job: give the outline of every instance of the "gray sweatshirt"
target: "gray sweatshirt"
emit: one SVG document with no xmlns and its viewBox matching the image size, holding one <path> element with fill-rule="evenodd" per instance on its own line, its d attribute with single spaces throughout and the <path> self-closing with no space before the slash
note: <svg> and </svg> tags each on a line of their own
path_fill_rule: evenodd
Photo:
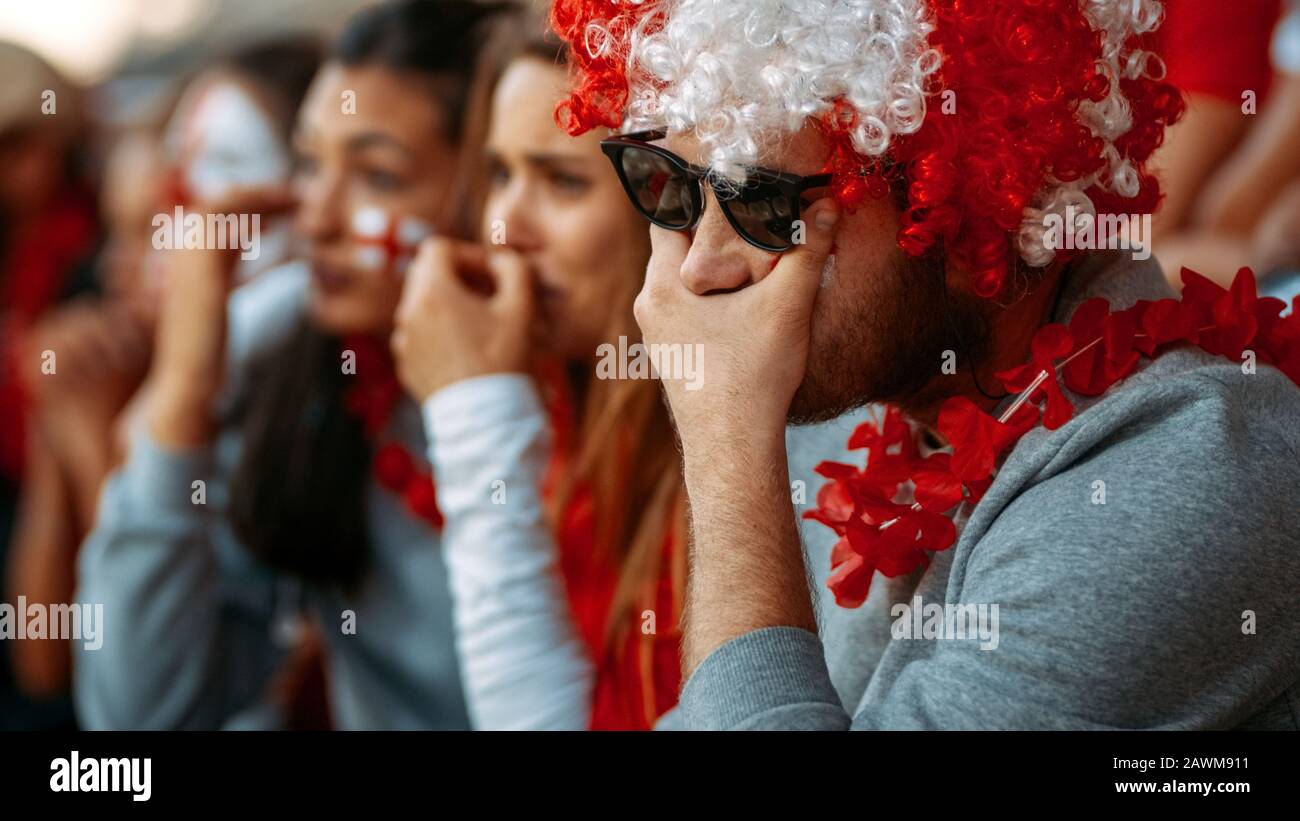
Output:
<svg viewBox="0 0 1300 821">
<path fill-rule="evenodd" d="M 81 549 L 77 602 L 103 604 L 103 647 L 90 651 L 76 641 L 74 693 L 79 719 L 88 728 L 141 729 L 268 728 L 282 720 L 267 696 L 268 686 L 295 641 L 295 631 L 304 618 L 314 619 L 324 637 L 329 696 L 335 726 L 345 729 L 469 728 L 455 652 L 450 595 L 437 532 L 408 512 L 398 499 L 371 480 L 366 501 L 372 547 L 372 566 L 358 594 L 348 598 L 266 569 L 235 540 L 226 514 L 230 476 L 241 452 L 238 431 L 226 429 L 212 447 L 181 451 L 166 450 L 138 430 L 127 463 L 106 482 L 95 528 Z M 231 305 L 229 394 L 236 392 L 249 357 L 290 325 L 302 305 L 303 271 L 269 274 L 236 292 Z M 419 454 L 426 448 L 418 407 L 407 401 L 399 406 L 387 433 Z M 206 503 L 194 504 L 194 481 L 205 482 Z"/>
<path fill-rule="evenodd" d="M 865 605 L 847 611 L 821 599 L 820 636 L 792 627 L 769 627 L 734 638 L 707 657 L 685 684 L 678 710 L 663 723 L 695 729 L 1127 729 L 1298 728 L 1300 718 L 1300 390 L 1270 366 L 1247 375 L 1239 365 L 1186 346 L 1162 354 L 1099 398 L 1072 396 L 1076 417 L 1055 432 L 1038 427 L 1016 443 L 980 504 L 957 512 L 960 535 L 918 578 L 876 579 Z M 1086 297 L 1103 296 L 1116 308 L 1173 295 L 1154 264 L 1101 253 L 1087 261 L 1060 305 L 1063 322 Z M 819 584 L 824 584 L 834 532 L 812 521 L 801 525 L 810 566 Z M 806 466 L 823 458 L 858 461 L 841 447 L 838 452 L 790 455 Z"/>
</svg>

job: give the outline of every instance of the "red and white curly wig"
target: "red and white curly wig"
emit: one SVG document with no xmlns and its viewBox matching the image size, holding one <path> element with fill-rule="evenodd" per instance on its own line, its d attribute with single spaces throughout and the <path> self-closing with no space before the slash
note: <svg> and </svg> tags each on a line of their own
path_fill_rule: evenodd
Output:
<svg viewBox="0 0 1300 821">
<path fill-rule="evenodd" d="M 1006 287 L 1018 253 L 1029 266 L 1045 266 L 1057 256 L 1043 241 L 1045 215 L 1113 213 L 1150 213 L 1160 200 L 1159 185 L 1145 170 L 1146 161 L 1183 110 L 1182 97 L 1163 78 L 1163 63 L 1140 43 L 1163 19 L 1158 0 L 554 0 L 551 25 L 568 44 L 577 88 L 556 110 L 560 125 L 576 135 L 598 126 L 691 133 L 699 140 L 702 160 L 721 178 L 740 182 L 766 149 L 813 121 L 822 127 L 834 145 L 825 170 L 835 173 L 835 197 L 850 210 L 867 196 L 885 192 L 889 174 L 904 173 L 908 200 L 897 242 L 904 251 L 917 257 L 940 244 L 948 256 L 971 271 L 979 294 L 994 297 Z"/>
</svg>

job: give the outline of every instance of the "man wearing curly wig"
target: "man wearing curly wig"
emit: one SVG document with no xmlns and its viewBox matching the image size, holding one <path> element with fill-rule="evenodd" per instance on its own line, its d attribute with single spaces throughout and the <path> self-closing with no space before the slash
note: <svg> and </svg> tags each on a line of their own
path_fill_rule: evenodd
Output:
<svg viewBox="0 0 1300 821">
<path fill-rule="evenodd" d="M 1181 301 L 1166 286 L 1140 228 L 1161 197 L 1145 162 L 1183 106 L 1141 37 L 1158 27 L 1165 11 L 1156 0 L 644 0 L 556 0 L 551 25 L 572 45 L 575 89 L 556 115 L 573 134 L 601 126 L 621 132 L 603 144 L 632 201 L 652 223 L 653 256 L 635 310 L 647 342 L 700 344 L 707 355 L 702 385 L 663 379 L 682 449 L 692 526 L 683 661 L 686 679 L 677 720 L 691 728 L 1291 728 L 1300 717 L 1300 516 L 1292 492 L 1300 479 L 1300 321 L 1277 300 L 1257 299 L 1249 271 L 1227 292 L 1188 272 Z M 829 480 L 806 515 L 835 538 L 828 583 L 838 605 L 817 617 L 787 478 L 786 424 L 823 420 L 872 404 L 848 445 L 868 454 L 817 468 Z M 808 544 L 814 566 L 828 552 Z"/>
</svg>

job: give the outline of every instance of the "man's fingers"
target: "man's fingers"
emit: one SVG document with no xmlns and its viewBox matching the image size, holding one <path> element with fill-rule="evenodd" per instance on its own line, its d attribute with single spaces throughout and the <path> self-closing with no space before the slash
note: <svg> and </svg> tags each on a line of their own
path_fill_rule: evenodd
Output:
<svg viewBox="0 0 1300 821">
<path fill-rule="evenodd" d="M 774 269 L 759 285 L 766 285 L 768 280 L 788 293 L 792 291 L 811 301 L 818 287 L 829 255 L 835 239 L 835 231 L 840 215 L 839 205 L 831 198 L 827 197 L 816 202 L 802 217 L 802 243 L 798 243 L 781 257 Z"/>
<path fill-rule="evenodd" d="M 647 289 L 662 288 L 671 288 L 676 283 L 680 283 L 680 271 L 691 248 L 691 241 L 685 232 L 673 231 L 652 225 L 650 231 L 652 253 L 650 261 L 647 267 L 645 284 Z"/>
</svg>

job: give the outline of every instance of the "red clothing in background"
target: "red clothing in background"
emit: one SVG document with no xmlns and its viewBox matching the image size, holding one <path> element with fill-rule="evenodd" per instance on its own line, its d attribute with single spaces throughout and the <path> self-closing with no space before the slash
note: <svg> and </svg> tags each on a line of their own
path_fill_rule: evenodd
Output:
<svg viewBox="0 0 1300 821">
<path fill-rule="evenodd" d="M 97 231 L 93 200 L 87 192 L 73 190 L 60 197 L 19 235 L 3 237 L 0 261 L 0 476 L 17 482 L 22 474 L 25 446 L 25 402 L 18 376 L 19 363 L 14 361 L 15 344 L 27 327 L 64 295 L 70 273 L 92 250 Z M 22 367 L 39 367 L 39 362 L 21 363 Z"/>
<path fill-rule="evenodd" d="M 614 556 L 596 546 L 594 505 L 590 489 L 582 488 L 566 505 L 558 531 L 560 562 L 569 608 L 588 654 L 596 667 L 589 730 L 652 730 L 656 719 L 677 704 L 681 682 L 679 613 L 673 573 L 675 551 L 681 549 L 668 526 L 656 577 L 646 582 L 645 594 L 627 615 L 616 647 L 607 642 L 611 606 L 619 582 L 620 568 Z M 554 491 L 572 449 L 573 409 L 561 371 L 548 365 L 540 376 L 544 400 L 555 437 L 555 447 L 542 492 L 549 497 Z M 642 615 L 642 609 L 654 610 L 653 634 L 643 629 L 650 624 Z M 639 604 L 652 599 L 653 605 Z"/>
<path fill-rule="evenodd" d="M 594 514 L 590 494 L 583 493 L 568 506 L 560 540 L 561 563 L 570 609 L 597 671 L 593 695 L 590 730 L 649 730 L 657 718 L 676 705 L 681 681 L 679 619 L 671 569 L 675 545 L 671 533 L 664 541 L 658 577 L 654 582 L 654 634 L 643 632 L 643 625 L 649 625 L 639 605 L 626 615 L 625 636 L 614 648 L 606 640 L 610 608 L 619 577 L 619 567 L 605 557 L 594 544 Z"/>
<path fill-rule="evenodd" d="M 1281 0 L 1170 0 L 1165 5 L 1165 20 L 1154 35 L 1151 45 L 1164 59 L 1168 71 L 1166 79 L 1185 93 L 1205 94 L 1225 101 L 1240 104 L 1244 90 L 1255 91 L 1257 102 L 1262 102 L 1268 93 L 1272 77 L 1269 47 L 1272 33 L 1281 13 Z"/>
</svg>

